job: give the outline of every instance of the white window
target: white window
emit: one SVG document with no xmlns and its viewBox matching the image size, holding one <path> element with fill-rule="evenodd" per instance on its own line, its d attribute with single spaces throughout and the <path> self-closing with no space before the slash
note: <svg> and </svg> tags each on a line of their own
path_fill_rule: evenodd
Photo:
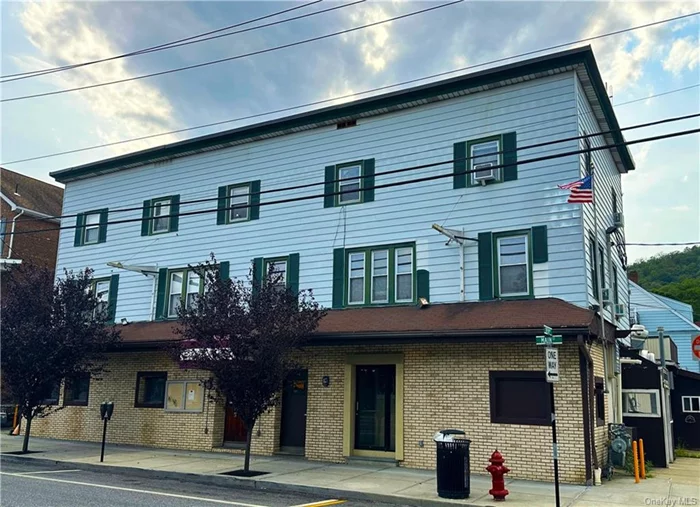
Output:
<svg viewBox="0 0 700 507">
<path fill-rule="evenodd" d="M 153 219 L 152 226 L 152 232 L 155 233 L 169 232 L 170 228 L 170 223 L 171 203 L 170 199 L 165 199 L 153 202 L 151 211 Z"/>
<path fill-rule="evenodd" d="M 395 250 L 396 266 L 395 298 L 396 302 L 405 302 L 413 300 L 413 250 L 410 246 L 403 248 L 398 248 Z"/>
<path fill-rule="evenodd" d="M 250 185 L 237 185 L 229 188 L 229 222 L 248 220 L 250 209 Z"/>
<path fill-rule="evenodd" d="M 338 203 L 341 204 L 355 203 L 361 201 L 361 184 L 362 164 L 357 164 L 355 165 L 342 167 L 337 171 L 338 183 L 338 192 L 341 192 L 338 196 Z"/>
<path fill-rule="evenodd" d="M 97 306 L 95 310 L 96 313 L 102 313 L 107 311 L 108 306 L 109 302 L 109 298 L 110 280 L 97 280 L 94 285 L 94 293 L 97 300 Z"/>
<path fill-rule="evenodd" d="M 658 390 L 649 389 L 623 390 L 622 391 L 622 398 L 623 416 L 634 417 L 661 417 L 660 413 L 659 394 Z"/>
<path fill-rule="evenodd" d="M 192 271 L 188 271 L 187 275 L 186 302 L 186 308 L 191 308 L 195 305 L 196 298 L 200 293 L 201 282 L 201 278 L 196 272 Z"/>
<path fill-rule="evenodd" d="M 168 308 L 168 317 L 177 317 L 177 313 L 181 303 L 183 292 L 183 282 L 184 272 L 180 271 L 170 272 L 169 288 L 168 295 L 169 293 Z"/>
<path fill-rule="evenodd" d="M 348 304 L 363 304 L 365 299 L 364 297 L 365 291 L 365 252 L 357 252 L 349 254 L 349 267 L 348 272 L 349 280 L 349 284 Z"/>
<path fill-rule="evenodd" d="M 498 283 L 499 295 L 507 297 L 512 296 L 520 296 L 529 295 L 530 291 L 529 259 L 528 246 L 528 235 L 523 235 L 519 236 L 512 236 L 502 237 L 497 239 Z"/>
<path fill-rule="evenodd" d="M 690 413 L 700 413 L 700 396 L 682 396 L 682 408 L 683 412 Z"/>
<path fill-rule="evenodd" d="M 202 384 L 198 381 L 195 380 L 191 381 L 168 381 L 166 388 L 166 396 L 165 411 L 176 411 L 199 412 L 203 411 L 204 395 L 204 390 Z"/>
<path fill-rule="evenodd" d="M 500 141 L 497 139 L 488 141 L 475 143 L 470 145 L 471 147 L 470 153 L 471 167 L 475 172 L 471 172 L 472 184 L 479 184 L 479 176 L 490 173 L 492 168 L 500 165 Z M 496 179 L 499 179 L 500 169 L 496 169 Z"/>
<path fill-rule="evenodd" d="M 85 215 L 85 220 L 84 235 L 83 244 L 94 244 L 99 242 L 100 216 L 99 212 Z"/>
<path fill-rule="evenodd" d="M 287 259 L 279 259 L 277 260 L 271 260 L 266 262 L 266 273 L 271 272 L 271 279 L 274 280 L 274 286 L 282 289 L 286 288 L 287 280 Z"/>
<path fill-rule="evenodd" d="M 371 295 L 372 303 L 387 303 L 389 295 L 388 290 L 388 260 L 389 254 L 388 250 L 377 250 L 372 252 L 372 280 Z"/>
</svg>

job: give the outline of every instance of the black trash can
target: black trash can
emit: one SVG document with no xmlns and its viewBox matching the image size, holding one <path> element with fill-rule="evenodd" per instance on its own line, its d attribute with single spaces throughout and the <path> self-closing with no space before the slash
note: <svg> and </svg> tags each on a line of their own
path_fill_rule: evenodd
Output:
<svg viewBox="0 0 700 507">
<path fill-rule="evenodd" d="M 438 432 L 434 438 L 437 448 L 437 495 L 443 498 L 459 499 L 468 498 L 470 494 L 470 459 L 469 452 L 470 440 L 466 439 L 464 431 L 451 429 Z"/>
</svg>

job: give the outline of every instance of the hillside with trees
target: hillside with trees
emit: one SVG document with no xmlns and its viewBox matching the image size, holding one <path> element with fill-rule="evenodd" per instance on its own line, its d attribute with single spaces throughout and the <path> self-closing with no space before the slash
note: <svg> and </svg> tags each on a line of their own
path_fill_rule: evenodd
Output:
<svg viewBox="0 0 700 507">
<path fill-rule="evenodd" d="M 665 254 L 660 254 L 633 264 L 629 266 L 629 271 L 636 271 L 639 276 L 639 284 L 646 289 L 657 294 L 675 299 L 693 305 L 694 321 L 700 321 L 700 246 L 693 246 L 682 251 Z"/>
</svg>

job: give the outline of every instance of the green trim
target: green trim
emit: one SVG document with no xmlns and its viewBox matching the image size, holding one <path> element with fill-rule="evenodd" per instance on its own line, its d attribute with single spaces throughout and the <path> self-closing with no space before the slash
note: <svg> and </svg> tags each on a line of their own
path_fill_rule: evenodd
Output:
<svg viewBox="0 0 700 507">
<path fill-rule="evenodd" d="M 168 275 L 168 268 L 161 268 L 158 275 L 157 290 L 156 309 L 155 316 L 156 320 L 164 320 L 165 292 L 167 283 Z"/>
<path fill-rule="evenodd" d="M 617 305 L 618 303 L 619 305 L 619 284 L 618 279 L 617 266 L 613 265 L 612 268 L 612 273 L 613 281 L 612 279 L 613 287 L 613 303 Z"/>
<path fill-rule="evenodd" d="M 363 164 L 362 184 L 361 186 L 362 190 L 363 202 L 373 202 L 375 198 L 375 159 L 364 159 Z"/>
<path fill-rule="evenodd" d="M 492 232 L 484 232 L 478 234 L 478 262 L 479 284 L 479 299 L 483 301 L 492 300 L 494 295 L 493 264 L 493 253 Z"/>
<path fill-rule="evenodd" d="M 498 142 L 497 152 L 503 151 L 503 135 L 499 134 L 466 141 L 466 163 L 467 171 L 471 171 L 473 167 L 472 148 L 476 145 L 494 141 Z M 498 178 L 494 180 L 485 181 L 485 185 L 487 185 L 504 182 L 504 168 L 500 167 L 498 170 Z M 483 184 L 473 182 L 473 177 L 475 173 L 468 172 L 466 180 L 467 187 L 479 187 Z M 500 166 L 503 164 L 503 153 L 499 153 L 497 165 Z"/>
<path fill-rule="evenodd" d="M 417 282 L 416 283 L 416 292 L 417 298 L 423 298 L 430 302 L 430 292 L 429 271 L 424 269 L 420 269 L 416 271 Z"/>
<path fill-rule="evenodd" d="M 532 235 L 530 229 L 493 233 L 492 237 L 493 261 L 493 275 L 494 297 L 502 299 L 529 299 L 534 297 L 533 284 L 533 258 Z M 527 256 L 528 288 L 527 294 L 521 294 L 510 296 L 500 294 L 500 280 L 498 250 L 498 240 L 504 238 L 517 236 L 526 236 Z"/>
<path fill-rule="evenodd" d="M 144 200 L 143 203 L 142 215 L 141 230 L 141 236 L 149 236 L 150 226 L 151 200 Z"/>
<path fill-rule="evenodd" d="M 269 266 L 271 263 L 283 261 L 286 263 L 285 272 L 285 285 L 290 288 L 290 255 L 286 256 L 282 256 L 267 258 L 263 258 L 263 273 L 262 281 L 266 280 L 267 275 L 269 271 Z M 298 284 L 298 277 L 297 279 L 296 283 Z M 297 273 L 297 278 L 298 276 L 298 271 Z"/>
<path fill-rule="evenodd" d="M 74 238 L 74 247 L 82 246 L 82 240 L 83 228 L 85 221 L 85 213 L 79 213 L 76 218 L 76 226 Z"/>
<path fill-rule="evenodd" d="M 260 204 L 261 180 L 255 180 L 250 182 L 250 205 L 251 205 L 249 214 L 250 220 L 255 220 L 259 219 L 260 215 Z"/>
<path fill-rule="evenodd" d="M 150 236 L 166 234 L 173 232 L 177 232 L 179 227 L 179 209 L 180 197 L 178 193 L 177 195 L 164 196 L 144 201 L 144 208 L 142 214 L 142 223 L 141 236 Z M 166 202 L 169 207 L 168 218 L 168 229 L 159 231 L 154 231 L 155 217 L 153 214 L 154 206 L 158 203 L 165 204 Z"/>
<path fill-rule="evenodd" d="M 324 177 L 324 208 L 331 208 L 335 206 L 335 197 L 334 193 L 335 183 L 335 165 L 325 166 Z"/>
<path fill-rule="evenodd" d="M 406 305 L 415 304 L 417 299 L 417 291 L 416 246 L 415 242 L 408 242 L 404 243 L 391 244 L 345 249 L 343 261 L 344 265 L 343 274 L 343 306 L 347 308 L 384 306 L 397 305 Z M 398 248 L 411 248 L 413 269 L 412 274 L 412 299 L 409 301 L 397 301 L 395 292 L 396 288 L 395 279 L 396 260 L 395 253 Z M 372 275 L 372 251 L 388 250 L 388 274 L 388 281 L 387 288 L 388 294 L 388 302 L 371 303 Z M 349 256 L 354 253 L 362 252 L 365 256 L 364 260 L 365 264 L 364 269 L 364 299 L 362 303 L 349 303 Z"/>
<path fill-rule="evenodd" d="M 598 254 L 599 258 L 598 260 L 599 264 L 600 278 L 600 285 L 602 289 L 608 288 L 607 287 L 605 272 L 605 250 L 602 245 L 598 244 Z"/>
<path fill-rule="evenodd" d="M 252 260 L 252 274 L 251 278 L 252 286 L 252 292 L 254 296 L 258 291 L 262 281 L 265 275 L 263 268 L 264 264 L 264 259 L 261 257 L 257 257 Z"/>
<path fill-rule="evenodd" d="M 110 323 L 114 323 L 114 321 L 116 314 L 116 310 L 118 294 L 119 282 L 119 274 L 113 274 L 110 278 L 109 292 L 108 299 L 108 314 L 110 319 Z"/>
<path fill-rule="evenodd" d="M 458 142 L 453 145 L 453 189 L 466 188 L 467 186 L 467 169 L 466 152 L 467 154 L 466 142 Z"/>
<path fill-rule="evenodd" d="M 257 184 L 259 193 L 260 180 L 253 182 L 245 182 L 227 185 L 223 187 L 219 187 L 218 198 L 217 225 L 230 224 L 246 222 L 255 219 L 259 218 L 259 194 L 257 194 L 257 203 L 254 203 L 252 197 L 253 185 Z M 238 219 L 231 219 L 231 213 L 233 210 L 231 207 L 231 200 L 230 193 L 233 188 L 243 188 L 245 187 L 248 193 L 247 210 L 246 218 Z M 253 208 L 257 209 L 257 216 L 253 219 Z M 220 215 L 223 210 L 223 222 L 220 221 Z M 223 207 L 222 204 L 222 188 L 224 190 Z"/>
<path fill-rule="evenodd" d="M 299 292 L 299 253 L 293 253 L 289 255 L 287 263 L 287 286 L 295 293 Z"/>
<path fill-rule="evenodd" d="M 509 132 L 502 135 L 502 151 L 503 149 L 502 159 L 504 166 L 502 170 L 503 180 L 504 182 L 517 180 L 518 173 L 517 156 L 517 136 L 516 132 Z"/>
<path fill-rule="evenodd" d="M 160 158 L 173 158 L 233 142 L 239 143 L 262 136 L 280 135 L 300 128 L 349 118 L 386 113 L 387 109 L 425 102 L 438 97 L 447 97 L 462 90 L 495 84 L 537 73 L 583 64 L 589 75 L 604 116 L 613 132 L 613 140 L 617 143 L 624 142 L 603 82 L 595 62 L 592 50 L 589 46 L 540 57 L 441 81 L 321 109 L 226 131 L 166 145 L 50 173 L 57 181 L 64 183 L 71 180 L 144 164 Z M 634 170 L 634 165 L 628 148 L 617 149 L 626 170 Z"/>
<path fill-rule="evenodd" d="M 334 198 L 334 207 L 365 203 L 365 191 L 366 183 L 364 178 L 365 174 L 365 160 L 359 160 L 357 161 L 344 163 L 335 165 L 334 168 L 334 173 L 333 192 L 335 193 Z M 349 167 L 356 166 L 360 165 L 360 174 L 358 178 L 359 182 L 359 200 L 348 202 L 340 202 L 341 193 L 339 195 L 340 189 L 340 170 Z"/>
<path fill-rule="evenodd" d="M 533 252 L 532 255 L 533 263 L 544 263 L 548 262 L 548 239 L 547 226 L 544 225 L 532 227 L 532 248 Z"/>
<path fill-rule="evenodd" d="M 219 264 L 219 276 L 221 280 L 228 280 L 230 277 L 230 262 L 228 261 L 221 261 Z"/>
<path fill-rule="evenodd" d="M 598 287 L 598 261 L 597 259 L 598 255 L 597 242 L 593 236 L 589 233 L 589 248 L 591 252 L 590 257 L 590 273 L 592 282 L 593 298 L 596 301 L 598 301 L 598 297 L 599 292 Z"/>
<path fill-rule="evenodd" d="M 117 282 L 116 287 L 118 288 L 118 275 L 111 275 L 111 276 L 96 278 L 91 281 L 90 287 L 92 292 L 95 296 L 97 295 L 96 290 L 97 284 L 102 282 L 106 282 L 109 284 L 108 288 L 107 309 L 108 323 L 114 323 L 114 311 L 116 308 L 116 302 L 117 292 L 114 288 L 114 302 L 112 301 L 113 293 L 113 277 L 117 277 Z"/>
<path fill-rule="evenodd" d="M 78 214 L 76 218 L 76 228 L 74 240 L 74 246 L 88 246 L 95 245 L 106 242 L 107 234 L 108 208 L 101 208 L 103 209 L 92 210 L 81 213 Z M 90 215 L 99 215 L 98 230 L 98 237 L 97 241 L 88 243 L 85 242 L 85 236 L 87 228 L 86 218 Z"/>
<path fill-rule="evenodd" d="M 192 268 L 184 267 L 182 268 L 171 268 L 167 269 L 167 273 L 163 312 L 163 318 L 168 320 L 177 319 L 177 315 L 171 316 L 169 312 L 170 291 L 171 275 L 178 272 L 183 273 L 183 277 L 181 293 L 181 299 L 183 303 L 186 301 L 188 282 L 188 273 L 196 271 Z M 199 280 L 199 294 L 203 294 L 204 280 L 200 275 Z"/>
<path fill-rule="evenodd" d="M 333 252 L 333 278 L 332 301 L 332 308 L 336 309 L 343 308 L 344 298 L 344 288 L 345 280 L 344 282 L 345 266 L 345 248 L 336 248 Z"/>
</svg>

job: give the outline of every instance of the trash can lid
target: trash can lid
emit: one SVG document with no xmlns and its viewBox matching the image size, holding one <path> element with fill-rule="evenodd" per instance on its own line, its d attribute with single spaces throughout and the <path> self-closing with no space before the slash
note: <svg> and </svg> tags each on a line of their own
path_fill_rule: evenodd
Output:
<svg viewBox="0 0 700 507">
<path fill-rule="evenodd" d="M 440 433 L 444 435 L 466 435 L 465 431 L 454 429 L 444 429 L 446 430 L 441 430 L 437 433 Z"/>
</svg>

